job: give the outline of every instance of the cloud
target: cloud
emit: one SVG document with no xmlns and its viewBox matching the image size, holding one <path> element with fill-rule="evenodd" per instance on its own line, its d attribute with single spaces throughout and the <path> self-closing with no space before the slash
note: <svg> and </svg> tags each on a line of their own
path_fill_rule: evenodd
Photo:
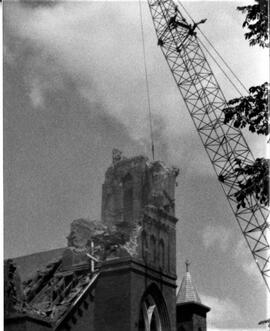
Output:
<svg viewBox="0 0 270 331">
<path fill-rule="evenodd" d="M 234 257 L 237 262 L 241 267 L 245 274 L 249 276 L 250 278 L 254 280 L 254 283 L 261 287 L 263 284 L 263 280 L 262 276 L 261 276 L 257 265 L 245 240 L 243 236 L 238 242 L 235 246 L 234 253 Z"/>
<path fill-rule="evenodd" d="M 141 54 L 137 44 L 140 37 L 138 27 L 134 20 L 134 6 L 117 6 L 120 11 L 116 13 L 116 5 L 112 6 L 106 10 L 107 4 L 82 3 L 66 2 L 53 7 L 46 7 L 42 6 L 32 7 L 18 4 L 8 4 L 6 10 L 6 25 L 11 33 L 25 42 L 24 47 L 30 49 L 32 53 L 29 61 L 34 75 L 28 75 L 27 82 L 31 89 L 30 96 L 37 95 L 44 101 L 48 88 L 61 88 L 61 79 L 55 80 L 55 74 L 63 78 L 64 71 L 74 83 L 77 89 L 88 102 L 99 100 L 107 113 L 115 117 L 127 126 L 133 136 L 145 137 L 147 128 L 146 113 L 146 105 L 140 96 L 144 95 L 144 78 L 142 69 Z M 34 106 L 41 104 L 34 99 Z M 124 35 L 121 26 L 126 26 Z M 104 11 L 111 14 L 104 16 Z M 102 17 L 103 24 L 99 24 Z"/>
<path fill-rule="evenodd" d="M 54 6 L 42 6 L 42 1 L 37 7 L 13 2 L 5 5 L 5 41 L 8 47 L 14 51 L 13 56 L 26 59 L 25 82 L 28 87 L 30 99 L 34 107 L 46 107 L 46 100 L 51 92 L 66 88 L 67 81 L 71 80 L 85 102 L 91 104 L 100 104 L 99 112 L 112 116 L 125 125 L 133 139 L 139 142 L 149 141 L 149 125 L 142 50 L 138 3 L 133 2 L 128 4 L 84 2 L 61 2 Z M 156 141 L 164 139 L 156 143 L 174 159 L 180 159 L 186 154 L 179 141 L 179 136 L 187 135 L 191 138 L 190 131 L 196 134 L 192 123 L 181 99 L 162 55 L 156 45 L 156 39 L 148 10 L 144 10 L 145 34 L 147 46 L 147 63 L 150 86 L 150 97 Z M 176 142 L 167 149 L 169 140 Z M 20 45 L 19 49 L 14 46 L 18 40 Z"/>
<path fill-rule="evenodd" d="M 229 248 L 232 254 L 232 257 L 237 265 L 241 267 L 244 273 L 252 279 L 253 279 L 256 284 L 261 287 L 263 284 L 263 279 L 260 274 L 259 270 L 247 244 L 242 234 L 240 239 L 236 239 L 236 238 L 231 228 L 226 227 L 223 225 L 210 223 L 203 228 L 202 235 L 202 241 L 206 249 L 213 248 L 219 248 L 222 252 L 226 252 Z"/>
<path fill-rule="evenodd" d="M 82 1 L 47 2 L 39 1 L 32 6 L 32 2 L 6 2 L 5 7 L 5 48 L 15 51 L 8 56 L 25 58 L 25 81 L 32 107 L 46 109 L 46 102 L 54 91 L 64 90 L 68 91 L 67 85 L 70 81 L 92 111 L 97 108 L 91 105 L 100 105 L 97 111 L 115 118 L 126 127 L 133 140 L 142 145 L 149 145 L 149 125 L 141 37 L 138 2 L 125 3 Z M 166 63 L 157 45 L 152 22 L 146 2 L 143 2 L 143 14 L 146 55 L 154 132 L 160 132 L 155 135 L 156 149 L 159 155 L 173 163 L 180 164 L 187 168 L 187 171 L 208 175 L 214 173 L 204 151 L 195 129 Z M 20 45 L 17 49 L 14 44 Z"/>
<path fill-rule="evenodd" d="M 211 331 L 211 329 L 216 329 L 220 330 L 224 324 L 241 320 L 241 310 L 239 306 L 235 302 L 228 298 L 221 299 L 213 296 L 201 295 L 202 302 L 207 306 L 211 307 L 211 310 L 208 314 L 208 327 Z"/>
<path fill-rule="evenodd" d="M 46 107 L 46 100 L 49 94 L 52 93 L 63 90 L 67 88 L 65 80 L 66 76 L 64 72 L 61 67 L 59 67 L 57 63 L 43 51 L 39 52 L 35 51 L 34 55 L 30 56 L 27 61 L 26 64 L 25 82 L 28 87 L 29 91 L 29 96 L 32 102 L 32 104 L 35 108 Z"/>
<path fill-rule="evenodd" d="M 44 106 L 44 97 L 42 89 L 38 80 L 33 79 L 32 84 L 33 82 L 33 85 L 29 93 L 30 98 L 34 107 L 36 108 L 39 107 Z"/>
<path fill-rule="evenodd" d="M 202 240 L 205 247 L 208 248 L 215 246 L 219 247 L 224 253 L 229 247 L 232 236 L 232 232 L 229 228 L 222 225 L 219 225 L 209 224 L 203 229 L 202 234 Z"/>
</svg>

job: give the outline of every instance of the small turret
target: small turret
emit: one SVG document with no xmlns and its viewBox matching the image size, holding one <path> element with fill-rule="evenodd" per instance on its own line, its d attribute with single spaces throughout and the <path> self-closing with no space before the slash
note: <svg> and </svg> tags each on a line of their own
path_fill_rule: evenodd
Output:
<svg viewBox="0 0 270 331">
<path fill-rule="evenodd" d="M 201 303 L 201 301 L 197 291 L 192 281 L 191 275 L 189 271 L 190 262 L 186 259 L 186 272 L 182 280 L 179 291 L 178 291 L 176 304 L 177 308 L 177 331 L 207 331 L 207 324 L 206 320 L 207 318 L 207 314 L 210 310 L 210 308 Z"/>
</svg>

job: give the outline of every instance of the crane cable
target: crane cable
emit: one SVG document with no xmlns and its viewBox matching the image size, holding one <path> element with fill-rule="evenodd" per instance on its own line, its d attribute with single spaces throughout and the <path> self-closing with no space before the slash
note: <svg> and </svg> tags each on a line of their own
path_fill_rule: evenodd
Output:
<svg viewBox="0 0 270 331">
<path fill-rule="evenodd" d="M 239 94 L 241 97 L 242 95 L 242 94 L 240 90 L 238 88 L 232 81 L 228 75 L 226 73 L 221 66 L 216 60 L 214 57 L 209 51 L 203 42 L 198 38 L 199 42 L 204 49 L 206 51 L 216 64 L 225 76 L 230 82 L 235 89 Z"/>
<path fill-rule="evenodd" d="M 145 42 L 144 37 L 143 19 L 142 10 L 142 6 L 141 1 L 143 0 L 139 0 L 140 21 L 141 30 L 141 34 L 143 51 L 144 70 L 145 74 L 146 91 L 147 95 L 148 110 L 149 120 L 150 134 L 151 144 L 152 158 L 154 162 L 155 156 L 154 144 L 153 135 L 152 117 L 151 108 L 150 98 L 149 87 L 148 74 L 146 60 Z"/>
<path fill-rule="evenodd" d="M 209 44 L 220 58 L 225 65 L 229 70 L 235 78 L 247 93 L 249 93 L 248 89 L 245 86 L 237 76 L 232 70 L 229 66 L 225 60 L 217 50 L 212 43 L 203 32 L 199 27 L 199 30 L 204 37 L 207 41 Z"/>
<path fill-rule="evenodd" d="M 222 56 L 217 50 L 214 46 L 213 44 L 207 37 L 200 28 L 201 27 L 197 27 L 198 29 L 209 44 L 221 60 L 234 77 L 247 93 L 249 93 L 249 92 L 242 82 L 232 70 L 228 64 Z M 217 64 L 217 62 L 211 54 L 203 44 L 204 47 L 215 62 L 225 75 L 227 78 L 240 94 L 242 97 L 242 93 L 238 91 L 240 90 L 239 89 L 235 87 L 235 86 L 229 77 L 225 74 L 224 70 L 221 69 L 220 65 Z M 183 9 L 187 15 L 192 21 L 194 24 L 195 22 L 189 13 L 180 1 L 181 0 L 176 0 Z M 201 43 L 202 45 L 202 41 L 200 41 Z"/>
</svg>

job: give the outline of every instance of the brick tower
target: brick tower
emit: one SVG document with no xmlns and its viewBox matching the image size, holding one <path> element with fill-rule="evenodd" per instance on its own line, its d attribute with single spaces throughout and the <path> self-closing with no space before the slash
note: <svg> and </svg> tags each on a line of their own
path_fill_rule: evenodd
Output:
<svg viewBox="0 0 270 331">
<path fill-rule="evenodd" d="M 130 255 L 114 257 L 103 262 L 100 275 L 97 283 L 95 299 L 95 330 L 108 330 L 113 331 L 126 330 L 158 330 L 175 331 L 176 311 L 175 307 L 176 299 L 175 291 L 176 287 L 176 224 L 177 220 L 174 215 L 174 201 L 175 181 L 179 171 L 175 168 L 169 168 L 159 161 L 149 162 L 145 156 L 139 156 L 131 158 L 124 158 L 120 151 L 114 150 L 112 164 L 106 172 L 102 195 L 102 220 L 106 225 L 115 227 L 130 238 L 129 243 L 133 243 L 133 248 L 129 249 Z"/>
<path fill-rule="evenodd" d="M 184 276 L 177 295 L 177 331 L 207 331 L 207 314 L 210 310 L 210 308 L 202 304 L 199 296 L 192 282 L 191 276 L 189 270 L 189 262 L 187 259 L 186 264 L 186 272 L 185 276 Z"/>
</svg>

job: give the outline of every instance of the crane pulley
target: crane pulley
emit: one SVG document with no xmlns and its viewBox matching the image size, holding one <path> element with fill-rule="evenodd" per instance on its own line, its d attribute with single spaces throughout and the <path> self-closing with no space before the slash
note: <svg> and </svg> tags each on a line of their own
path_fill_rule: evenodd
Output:
<svg viewBox="0 0 270 331">
<path fill-rule="evenodd" d="M 203 144 L 243 234 L 269 291 L 270 287 L 269 281 L 270 275 L 269 239 L 267 233 L 269 226 L 267 219 L 269 213 L 268 209 L 259 203 L 254 195 L 248 196 L 246 205 L 239 208 L 236 194 L 240 189 L 239 183 L 246 177 L 234 171 L 237 162 L 241 161 L 242 167 L 253 164 L 254 158 L 240 130 L 229 124 L 224 124 L 224 110 L 227 104 L 225 97 L 210 67 L 196 34 L 196 28 L 206 20 L 201 21 L 192 25 L 188 24 L 173 0 L 147 0 L 153 21 L 159 45 L 164 55 L 176 83 L 194 123 Z"/>
</svg>

